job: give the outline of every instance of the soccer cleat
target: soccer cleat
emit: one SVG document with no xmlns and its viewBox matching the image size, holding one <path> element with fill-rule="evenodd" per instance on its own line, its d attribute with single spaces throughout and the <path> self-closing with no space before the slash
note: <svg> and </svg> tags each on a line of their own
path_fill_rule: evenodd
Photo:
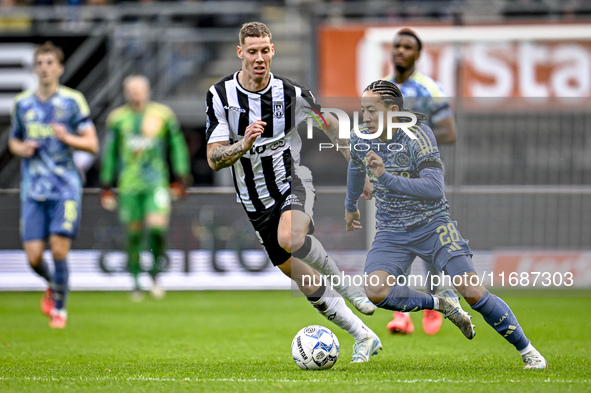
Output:
<svg viewBox="0 0 591 393">
<path fill-rule="evenodd" d="M 142 302 L 144 299 L 144 293 L 140 290 L 136 290 L 138 289 L 134 290 L 130 293 L 130 300 L 133 302 Z"/>
<path fill-rule="evenodd" d="M 364 291 L 360 287 L 352 286 L 335 286 L 335 290 L 351 303 L 358 311 L 366 315 L 373 315 L 377 307 L 368 299 Z"/>
<path fill-rule="evenodd" d="M 387 328 L 391 333 L 396 334 L 401 334 L 403 335 L 408 334 L 412 334 L 414 331 L 414 325 L 412 321 L 409 313 L 405 313 L 396 311 L 393 315 L 394 319 L 388 323 Z"/>
<path fill-rule="evenodd" d="M 165 297 L 166 291 L 156 283 L 154 283 L 150 291 L 152 298 L 159 300 L 163 299 Z"/>
<path fill-rule="evenodd" d="M 47 288 L 43 294 L 40 305 L 41 309 L 41 310 L 45 315 L 49 316 L 51 311 L 54 307 L 54 302 L 51 288 Z"/>
<path fill-rule="evenodd" d="M 462 309 L 459 300 L 454 291 L 450 289 L 446 289 L 440 293 L 435 295 L 439 300 L 440 311 L 443 313 L 443 317 L 448 319 L 459 328 L 466 338 L 473 339 L 475 335 L 475 327 L 471 322 L 471 316 Z"/>
<path fill-rule="evenodd" d="M 370 357 L 378 354 L 378 351 L 382 349 L 382 345 L 380 339 L 375 333 L 371 332 L 370 336 L 364 339 L 358 341 L 354 344 L 353 349 L 352 363 L 359 363 L 368 362 Z"/>
<path fill-rule="evenodd" d="M 439 332 L 443 319 L 442 314 L 434 310 L 424 310 L 424 313 L 422 321 L 423 328 L 426 334 L 430 335 L 434 335 Z"/>
<path fill-rule="evenodd" d="M 49 315 L 50 319 L 49 322 L 49 326 L 52 328 L 58 329 L 62 329 L 66 327 L 67 317 L 67 311 L 63 310 L 52 309 Z"/>
<path fill-rule="evenodd" d="M 548 365 L 544 357 L 535 349 L 534 349 L 522 356 L 522 358 L 525 364 L 524 369 L 546 369 Z"/>
</svg>

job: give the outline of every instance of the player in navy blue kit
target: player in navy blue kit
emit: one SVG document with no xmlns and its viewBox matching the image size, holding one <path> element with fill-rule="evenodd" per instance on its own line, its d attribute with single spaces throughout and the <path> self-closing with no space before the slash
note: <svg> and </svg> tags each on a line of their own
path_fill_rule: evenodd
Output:
<svg viewBox="0 0 591 393">
<path fill-rule="evenodd" d="M 469 340 L 475 335 L 470 316 L 463 310 L 453 290 L 449 289 L 435 295 L 418 291 L 404 285 L 396 285 L 395 279 L 404 275 L 417 255 L 453 278 L 462 278 L 453 283 L 474 311 L 478 311 L 490 325 L 519 351 L 527 369 L 542 369 L 547 367 L 547 362 L 528 340 L 509 306 L 502 300 L 489 292 L 473 278 L 477 278 L 471 258 L 472 254 L 467 241 L 463 239 L 448 212 L 449 207 L 444 192 L 444 177 L 437 144 L 429 127 L 419 121 L 427 118 L 421 114 L 416 114 L 419 122 L 408 129 L 417 139 L 412 138 L 401 129 L 393 130 L 390 140 L 385 129 L 374 139 L 363 139 L 354 134 L 351 138 L 351 158 L 348 171 L 345 221 L 349 231 L 361 229 L 357 204 L 363 189 L 366 174 L 374 185 L 374 194 L 376 202 L 376 236 L 366 259 L 365 272 L 367 276 L 365 289 L 369 299 L 378 307 L 394 311 L 415 311 L 428 309 L 440 311 L 456 325 Z M 378 135 L 378 118 L 386 112 L 404 111 L 402 94 L 396 85 L 388 81 L 381 80 L 372 83 L 365 89 L 361 106 L 364 124 L 359 131 Z"/>
<path fill-rule="evenodd" d="M 440 84 L 416 68 L 416 63 L 419 59 L 423 45 L 421 40 L 413 30 L 404 27 L 395 36 L 392 48 L 392 62 L 394 66 L 394 73 L 383 78 L 396 84 L 404 97 L 407 108 L 424 114 L 429 118 L 425 122 L 431 128 L 438 145 L 455 142 L 456 136 L 456 129 L 452 110 Z M 394 312 L 394 318 L 387 326 L 392 333 L 410 334 L 415 330 L 409 313 Z M 422 323 L 425 334 L 435 334 L 439 331 L 442 321 L 441 314 L 430 310 L 425 310 Z M 427 291 L 432 294 L 437 293 L 437 287 L 431 284 L 430 276 L 435 276 L 439 273 L 434 265 L 425 262 L 427 273 Z"/>
<path fill-rule="evenodd" d="M 13 154 L 22 157 L 21 210 L 21 236 L 28 261 L 34 271 L 48 282 L 49 288 L 44 294 L 41 304 L 42 311 L 50 317 L 49 325 L 53 328 L 65 328 L 67 319 L 66 302 L 69 274 L 66 260 L 71 244 L 71 239 L 75 237 L 79 226 L 82 185 L 80 175 L 74 164 L 73 153 L 75 149 L 96 153 L 98 149 L 96 133 L 85 98 L 78 91 L 59 85 L 59 78 L 63 72 L 63 52 L 48 41 L 36 50 L 34 57 L 34 68 L 39 80 L 38 89 L 20 93 L 14 101 L 9 147 Z M 53 256 L 55 269 L 52 275 L 42 256 L 47 239 Z"/>
</svg>

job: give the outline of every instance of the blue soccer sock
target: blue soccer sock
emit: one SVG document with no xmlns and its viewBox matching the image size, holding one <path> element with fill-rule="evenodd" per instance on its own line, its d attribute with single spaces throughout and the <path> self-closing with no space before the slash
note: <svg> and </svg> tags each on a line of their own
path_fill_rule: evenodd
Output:
<svg viewBox="0 0 591 393">
<path fill-rule="evenodd" d="M 39 276 L 43 278 L 49 283 L 51 283 L 51 275 L 50 271 L 46 262 L 42 259 L 40 263 L 37 265 L 30 265 L 34 272 L 38 274 Z"/>
<path fill-rule="evenodd" d="M 514 345 L 517 350 L 520 351 L 527 347 L 530 343 L 524 333 L 510 307 L 500 298 L 486 291 L 479 301 L 471 308 L 480 313 L 486 322 L 510 343 Z"/>
<path fill-rule="evenodd" d="M 53 277 L 52 288 L 53 296 L 55 303 L 55 308 L 59 310 L 61 309 L 65 309 L 67 293 L 68 293 L 68 279 L 69 273 L 67 264 L 66 260 L 54 260 L 55 267 L 55 271 Z"/>
<path fill-rule="evenodd" d="M 409 286 L 393 285 L 384 300 L 375 306 L 394 311 L 400 311 L 404 312 L 413 311 L 417 311 L 425 309 L 434 309 L 434 303 L 433 296 L 408 287 Z"/>
</svg>

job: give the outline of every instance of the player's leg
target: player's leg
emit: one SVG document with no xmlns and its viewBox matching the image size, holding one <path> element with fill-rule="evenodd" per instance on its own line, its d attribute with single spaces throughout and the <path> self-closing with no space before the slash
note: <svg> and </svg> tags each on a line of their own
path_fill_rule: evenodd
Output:
<svg viewBox="0 0 591 393">
<path fill-rule="evenodd" d="M 171 207 L 171 200 L 168 188 L 160 187 L 147 195 L 145 208 L 146 214 L 145 224 L 147 229 L 148 244 L 153 256 L 153 265 L 149 273 L 152 278 L 153 283 L 150 293 L 156 299 L 164 298 L 165 292 L 160 286 L 157 281 L 157 275 L 161 272 L 164 265 L 165 251 L 165 241 Z"/>
<path fill-rule="evenodd" d="M 127 267 L 133 279 L 131 298 L 135 301 L 139 301 L 143 299 L 143 295 L 139 279 L 141 271 L 140 258 L 140 253 L 142 244 L 143 216 L 143 205 L 144 197 L 140 194 L 119 194 L 119 215 L 120 221 L 126 226 L 126 241 Z"/>
<path fill-rule="evenodd" d="M 71 239 L 63 235 L 51 234 L 49 242 L 54 262 L 55 269 L 52 281 L 52 291 L 54 302 L 54 306 L 50 314 L 50 326 L 56 328 L 65 328 L 67 318 L 66 305 L 69 288 L 69 270 L 67 262 L 67 256 L 71 246 Z"/>
<path fill-rule="evenodd" d="M 378 350 L 382 348 L 381 342 L 375 333 L 364 324 L 352 311 L 346 304 L 342 296 L 328 286 L 322 275 L 310 266 L 296 258 L 293 257 L 278 266 L 282 272 L 295 281 L 301 292 L 305 294 L 310 302 L 316 309 L 321 314 L 336 325 L 350 334 L 355 340 L 352 362 L 367 362 L 371 356 L 377 354 Z"/>
<path fill-rule="evenodd" d="M 412 334 L 414 331 L 414 325 L 410 316 L 410 312 L 405 312 L 395 311 L 393 314 L 393 318 L 386 326 L 389 331 L 393 334 Z M 406 278 L 410 275 L 412 264 L 408 266 L 408 267 L 405 273 Z M 440 315 L 437 311 L 431 310 L 422 310 L 425 312 L 429 311 Z"/>
<path fill-rule="evenodd" d="M 469 315 L 461 309 L 456 296 L 452 293 L 444 292 L 435 296 L 410 288 L 405 281 L 405 273 L 414 260 L 416 253 L 412 246 L 404 245 L 409 242 L 411 235 L 380 231 L 376 235 L 366 261 L 365 272 L 368 276 L 366 284 L 366 292 L 370 300 L 380 308 L 396 311 L 417 311 L 427 309 L 440 311 L 456 325 L 468 339 L 473 338 L 474 334 Z"/>
<path fill-rule="evenodd" d="M 359 353 L 353 360 L 364 362 L 381 346 L 377 337 L 346 305 L 344 300 L 338 293 L 327 288 L 321 274 L 307 264 L 291 256 L 288 252 L 279 245 L 277 237 L 281 205 L 277 205 L 264 212 L 249 213 L 250 220 L 255 229 L 257 237 L 267 253 L 274 266 L 278 266 L 282 272 L 292 279 L 307 297 L 312 305 L 325 317 L 349 333 L 355 338 L 358 350 L 354 353 Z M 375 346 L 376 347 L 371 353 L 367 353 Z"/>
<path fill-rule="evenodd" d="M 20 219 L 21 223 L 21 237 L 28 262 L 34 272 L 46 281 L 47 288 L 42 297 L 41 302 L 41 309 L 44 314 L 48 315 L 53 307 L 53 301 L 51 287 L 51 273 L 46 261 L 43 260 L 42 256 L 45 246 L 45 242 L 49 233 L 49 222 L 45 213 L 45 210 L 47 202 L 40 202 L 32 200 L 25 200 L 21 202 L 21 215 Z"/>
<path fill-rule="evenodd" d="M 422 322 L 423 329 L 427 335 L 432 335 L 437 334 L 440 329 L 443 319 L 442 314 L 434 310 L 424 310 Z M 438 286 L 440 274 L 437 268 L 433 264 L 423 260 L 426 271 L 426 292 L 434 296 L 438 291 Z"/>
<path fill-rule="evenodd" d="M 479 312 L 487 323 L 504 338 L 515 347 L 526 364 L 525 369 L 542 369 L 547 367 L 547 362 L 539 352 L 532 346 L 530 341 L 526 336 L 516 317 L 511 309 L 503 300 L 491 293 L 480 283 L 471 259 L 467 256 L 456 256 L 448 261 L 445 267 L 446 274 L 456 278 L 453 283 L 474 311 Z"/>
<path fill-rule="evenodd" d="M 48 205 L 48 215 L 50 219 L 49 231 L 50 235 L 49 239 L 49 243 L 53 258 L 55 268 L 52 280 L 52 292 L 55 303 L 50 315 L 50 326 L 54 328 L 65 328 L 67 318 L 66 305 L 69 287 L 69 270 L 67 262 L 67 257 L 70 250 L 72 239 L 76 237 L 78 230 L 80 219 L 80 201 L 73 199 L 52 201 Z"/>
<path fill-rule="evenodd" d="M 310 182 L 292 182 L 292 193 L 281 206 L 281 215 L 277 235 L 279 244 L 283 249 L 292 254 L 326 276 L 337 276 L 342 280 L 334 280 L 335 285 L 334 289 L 351 302 L 353 306 L 366 315 L 374 314 L 376 308 L 367 298 L 363 291 L 358 287 L 343 285 L 342 274 L 334 261 L 328 254 L 322 245 L 311 233 L 313 229 L 312 219 L 313 215 L 314 189 Z"/>
</svg>

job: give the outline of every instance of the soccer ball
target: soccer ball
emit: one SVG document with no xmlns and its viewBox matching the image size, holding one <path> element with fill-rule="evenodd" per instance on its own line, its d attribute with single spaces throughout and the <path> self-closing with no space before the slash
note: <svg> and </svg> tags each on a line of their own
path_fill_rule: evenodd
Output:
<svg viewBox="0 0 591 393">
<path fill-rule="evenodd" d="M 296 364 L 301 368 L 305 370 L 311 370 L 330 369 L 336 362 L 339 355 L 339 341 L 335 334 L 329 329 L 325 327 L 317 325 L 311 325 L 300 330 L 295 336 L 291 346 L 292 356 Z"/>
</svg>

